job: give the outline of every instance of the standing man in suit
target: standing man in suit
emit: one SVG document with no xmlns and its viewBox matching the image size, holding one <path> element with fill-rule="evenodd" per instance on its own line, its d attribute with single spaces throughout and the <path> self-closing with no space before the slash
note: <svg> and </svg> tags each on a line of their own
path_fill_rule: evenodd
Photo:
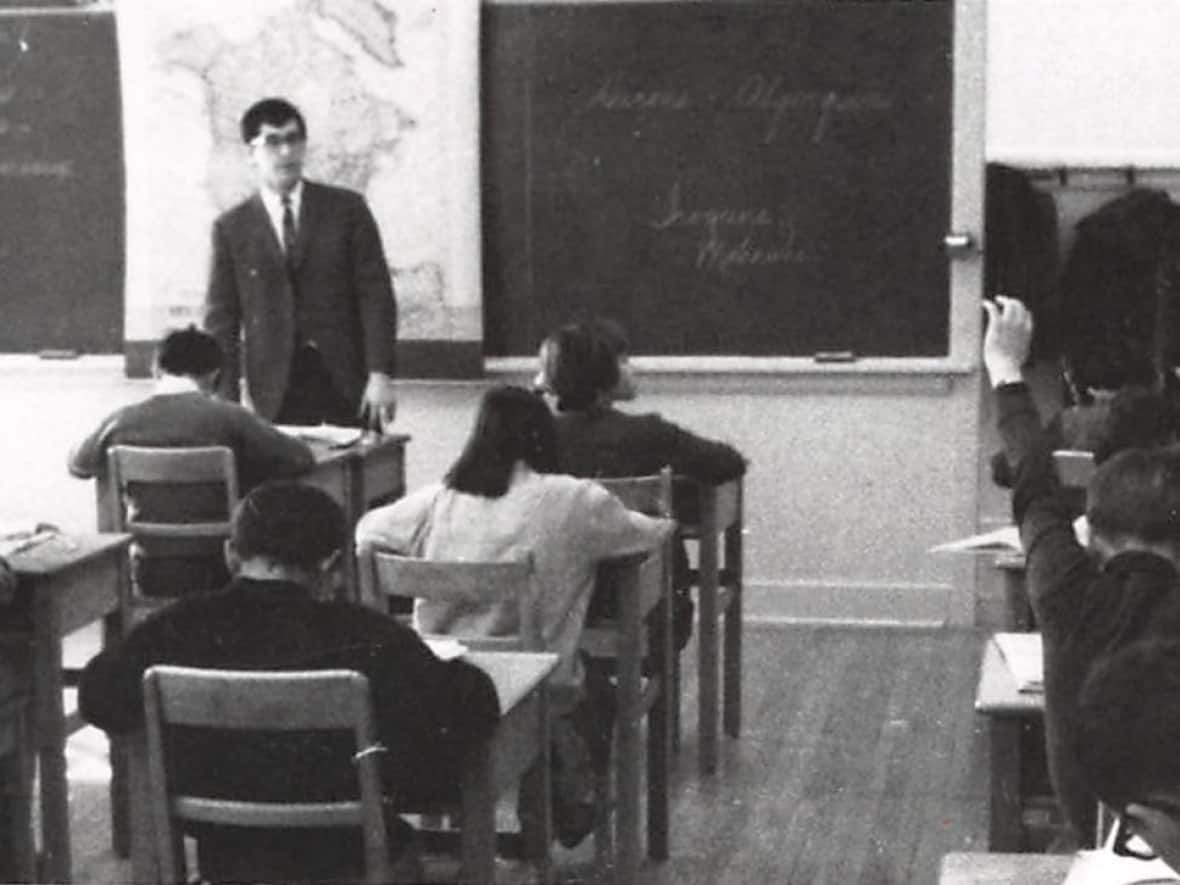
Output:
<svg viewBox="0 0 1180 885">
<path fill-rule="evenodd" d="M 214 223 L 212 261 L 205 306 L 205 324 L 228 358 L 220 383 L 221 394 L 236 401 L 244 393 L 255 412 L 277 423 L 363 425 L 379 430 L 395 418 L 396 394 L 393 380 L 396 331 L 396 303 L 377 225 L 361 194 L 303 179 L 307 126 L 298 109 L 282 98 L 266 98 L 249 107 L 239 125 L 258 184 L 258 192 L 220 216 Z"/>
</svg>

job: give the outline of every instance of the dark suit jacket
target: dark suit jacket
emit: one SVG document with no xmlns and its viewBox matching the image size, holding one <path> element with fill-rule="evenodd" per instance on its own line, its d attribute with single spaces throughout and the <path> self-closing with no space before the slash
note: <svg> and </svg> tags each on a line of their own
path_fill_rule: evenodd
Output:
<svg viewBox="0 0 1180 885">
<path fill-rule="evenodd" d="M 287 386 L 296 330 L 318 347 L 336 389 L 350 401 L 359 403 L 369 371 L 393 374 L 396 331 L 396 306 L 389 272 L 375 220 L 360 194 L 348 190 L 304 181 L 292 277 L 259 193 L 219 216 L 213 227 L 212 263 L 206 299 L 205 327 L 218 341 L 227 359 L 220 390 L 228 399 L 240 399 L 242 374 L 253 409 L 271 419 L 278 413 Z"/>
</svg>

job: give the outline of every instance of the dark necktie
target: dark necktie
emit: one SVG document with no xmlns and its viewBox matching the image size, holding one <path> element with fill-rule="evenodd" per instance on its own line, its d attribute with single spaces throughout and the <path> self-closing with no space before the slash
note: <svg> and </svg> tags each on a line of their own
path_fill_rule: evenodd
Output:
<svg viewBox="0 0 1180 885">
<path fill-rule="evenodd" d="M 289 195 L 283 195 L 282 200 L 283 211 L 282 218 L 282 244 L 288 268 L 293 265 L 296 236 L 295 222 Z"/>
</svg>

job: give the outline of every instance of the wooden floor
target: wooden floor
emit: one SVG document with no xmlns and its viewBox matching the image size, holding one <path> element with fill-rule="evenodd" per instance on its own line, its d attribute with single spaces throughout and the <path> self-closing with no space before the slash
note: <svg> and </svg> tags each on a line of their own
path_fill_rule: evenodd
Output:
<svg viewBox="0 0 1180 885">
<path fill-rule="evenodd" d="M 986 850 L 986 740 L 971 709 L 982 639 L 972 631 L 754 625 L 747 629 L 745 727 L 740 740 L 725 740 L 718 775 L 703 780 L 696 775 L 694 678 L 688 673 L 685 698 L 685 740 L 673 784 L 672 857 L 667 863 L 646 867 L 637 885 L 688 885 L 790 883 L 801 885 L 917 885 L 936 882 L 939 858 L 949 850 Z M 101 740 L 89 729 L 72 740 L 70 753 L 75 835 L 75 879 L 84 882 L 125 882 L 129 869 L 110 854 Z M 566 856 L 567 879 L 586 866 Z M 689 646 L 686 662 L 695 657 L 695 646 Z"/>
</svg>

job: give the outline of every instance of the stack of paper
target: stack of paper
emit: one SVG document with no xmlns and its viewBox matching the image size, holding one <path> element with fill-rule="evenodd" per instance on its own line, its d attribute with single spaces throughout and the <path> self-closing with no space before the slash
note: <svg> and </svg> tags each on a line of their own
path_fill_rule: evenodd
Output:
<svg viewBox="0 0 1180 885">
<path fill-rule="evenodd" d="M 931 553 L 1023 553 L 1020 539 L 1018 526 L 1008 525 L 994 530 L 942 543 L 930 549 Z M 1087 518 L 1083 515 L 1074 520 L 1073 526 L 1078 542 L 1083 546 L 1088 546 L 1090 533 Z"/>
<path fill-rule="evenodd" d="M 998 633 L 994 635 L 994 640 L 1020 691 L 1030 693 L 1043 692 L 1043 650 L 1041 633 Z"/>
<path fill-rule="evenodd" d="M 429 636 L 422 639 L 439 660 L 446 661 L 462 657 L 468 650 L 464 644 L 455 639 L 443 636 Z"/>
</svg>

